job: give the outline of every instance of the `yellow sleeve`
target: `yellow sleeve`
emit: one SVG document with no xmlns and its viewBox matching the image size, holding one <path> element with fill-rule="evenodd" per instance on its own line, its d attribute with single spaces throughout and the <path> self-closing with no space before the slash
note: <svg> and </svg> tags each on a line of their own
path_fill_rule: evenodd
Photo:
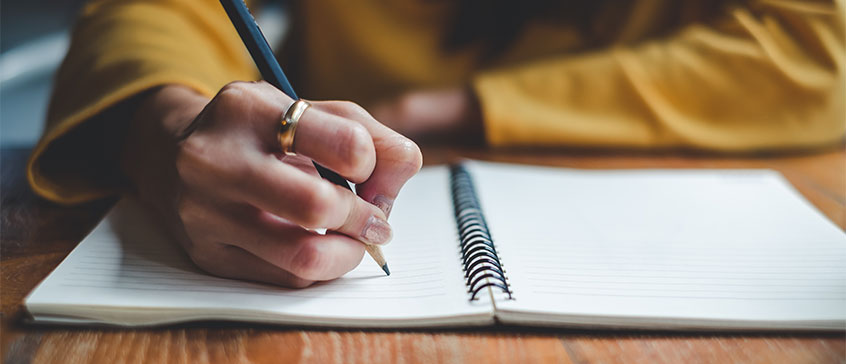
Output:
<svg viewBox="0 0 846 364">
<path fill-rule="evenodd" d="M 488 142 L 495 146 L 533 145 L 622 147 L 626 148 L 675 147 L 729 151 L 811 148 L 841 141 L 846 129 L 846 93 L 843 1 L 756 1 L 751 5 L 726 9 L 726 15 L 713 23 L 688 25 L 667 38 L 629 46 L 619 46 L 583 55 L 548 60 L 478 75 L 473 82 L 481 104 Z"/>
<path fill-rule="evenodd" d="M 45 133 L 35 148 L 27 166 L 27 177 L 34 191 L 45 198 L 62 203 L 78 203 L 113 194 L 120 189 L 120 178 L 117 172 L 117 148 L 108 146 L 108 140 L 121 137 L 109 134 L 121 129 L 112 125 L 126 122 L 119 120 L 95 120 L 112 106 L 153 87 L 169 84 L 182 84 L 210 97 L 225 84 L 234 80 L 252 80 L 257 78 L 257 72 L 221 6 L 216 0 L 195 0 L 119 1 L 91 1 L 83 10 L 73 33 L 70 50 L 56 77 Z"/>
</svg>

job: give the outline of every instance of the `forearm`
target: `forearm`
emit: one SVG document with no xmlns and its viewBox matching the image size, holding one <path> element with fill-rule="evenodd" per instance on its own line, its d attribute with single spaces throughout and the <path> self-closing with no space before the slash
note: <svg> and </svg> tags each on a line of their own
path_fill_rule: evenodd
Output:
<svg viewBox="0 0 846 364">
<path fill-rule="evenodd" d="M 108 133 L 119 126 L 106 125 L 110 123 L 127 123 L 123 105 L 145 91 L 168 84 L 180 84 L 208 97 L 228 82 L 239 79 L 246 80 L 256 78 L 254 67 L 243 53 L 242 46 L 219 4 L 213 0 L 182 1 L 171 0 L 154 2 L 142 1 L 97 1 L 87 5 L 74 31 L 70 50 L 56 78 L 45 134 L 33 152 L 28 168 L 30 183 L 35 191 L 46 198 L 63 203 L 76 203 L 115 193 L 119 187 L 114 183 L 105 183 L 104 174 L 115 174 L 118 165 L 109 161 L 93 166 L 92 159 L 99 160 L 94 144 L 102 145 L 104 140 L 113 139 Z M 104 112 L 118 110 L 118 116 L 104 117 Z M 82 153 L 87 148 L 91 153 Z"/>
<path fill-rule="evenodd" d="M 167 183 L 174 180 L 172 163 L 178 143 L 188 127 L 210 99 L 182 85 L 167 85 L 150 91 L 138 103 L 137 107 L 126 120 L 129 124 L 120 153 L 120 169 L 132 191 L 144 200 L 151 201 L 161 201 L 154 198 L 168 194 L 173 190 Z M 156 206 L 160 209 L 164 206 Z"/>
<path fill-rule="evenodd" d="M 479 75 L 474 86 L 480 96 L 488 142 L 494 145 L 558 145 L 602 147 L 679 147 L 728 151 L 816 147 L 840 141 L 844 132 L 844 53 L 842 17 L 833 4 L 808 5 L 797 2 L 784 2 L 779 5 L 761 5 L 755 9 L 735 9 L 720 20 L 707 25 L 699 24 L 686 27 L 671 37 L 633 46 L 617 47 L 575 57 L 562 57 L 508 70 Z"/>
</svg>

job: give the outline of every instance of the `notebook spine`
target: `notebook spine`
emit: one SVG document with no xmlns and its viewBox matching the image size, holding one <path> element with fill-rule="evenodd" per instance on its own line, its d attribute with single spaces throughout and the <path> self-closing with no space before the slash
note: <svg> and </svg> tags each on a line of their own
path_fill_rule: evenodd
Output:
<svg viewBox="0 0 846 364">
<path fill-rule="evenodd" d="M 477 197 L 471 176 L 463 165 L 454 165 L 450 167 L 451 183 L 451 189 L 454 207 L 454 211 L 459 237 L 460 256 L 463 266 L 465 280 L 471 300 L 476 300 L 479 293 L 486 288 L 491 287 L 502 290 L 507 295 L 509 299 L 513 299 L 511 288 L 486 222 Z"/>
</svg>

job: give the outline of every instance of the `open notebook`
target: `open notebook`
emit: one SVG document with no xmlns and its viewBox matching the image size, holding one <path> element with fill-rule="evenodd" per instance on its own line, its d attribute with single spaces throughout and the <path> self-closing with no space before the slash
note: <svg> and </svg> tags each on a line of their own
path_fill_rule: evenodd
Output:
<svg viewBox="0 0 846 364">
<path fill-rule="evenodd" d="M 394 273 L 387 278 L 367 256 L 360 266 L 340 279 L 297 290 L 213 277 L 200 272 L 130 200 L 122 200 L 81 244 L 26 298 L 25 305 L 36 322 L 154 325 L 196 320 L 230 320 L 307 325 L 359 327 L 418 327 L 504 324 L 679 329 L 789 329 L 846 330 L 846 235 L 804 200 L 777 172 L 762 170 L 665 170 L 591 171 L 469 162 L 460 167 L 427 167 L 411 180 L 398 198 L 390 221 L 395 229 L 394 241 L 384 249 Z"/>
</svg>

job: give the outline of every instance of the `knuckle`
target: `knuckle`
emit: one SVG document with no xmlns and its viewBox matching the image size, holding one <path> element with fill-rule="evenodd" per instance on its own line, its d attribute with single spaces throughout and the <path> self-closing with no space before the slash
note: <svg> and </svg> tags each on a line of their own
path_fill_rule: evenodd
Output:
<svg viewBox="0 0 846 364">
<path fill-rule="evenodd" d="M 195 171 L 197 164 L 197 156 L 204 154 L 202 144 L 196 141 L 201 138 L 194 137 L 190 137 L 181 144 L 176 153 L 174 161 L 176 171 L 182 180 L 190 180 Z"/>
<path fill-rule="evenodd" d="M 287 287 L 300 289 L 308 287 L 314 284 L 316 282 L 313 280 L 308 280 L 297 277 L 286 277 L 283 281 L 282 285 Z"/>
<path fill-rule="evenodd" d="M 413 175 L 419 171 L 423 164 L 423 158 L 422 153 L 418 145 L 411 140 L 403 136 L 397 136 L 395 141 L 388 151 L 389 157 L 402 166 L 402 172 Z"/>
<path fill-rule="evenodd" d="M 248 82 L 236 81 L 223 86 L 214 99 L 212 103 L 214 107 L 210 110 L 214 116 L 228 118 L 227 112 L 244 109 L 247 106 L 252 105 L 249 101 L 253 99 L 250 95 L 255 92 L 255 86 Z"/>
<path fill-rule="evenodd" d="M 205 271 L 214 275 L 223 275 L 219 269 L 219 265 L 214 258 L 209 252 L 196 244 L 191 248 L 186 250 L 187 254 L 195 265 Z"/>
<path fill-rule="evenodd" d="M 262 177 L 266 170 L 259 170 L 239 153 L 231 153 L 232 149 L 226 144 L 221 145 L 220 138 L 209 135 L 193 135 L 181 142 L 175 153 L 173 164 L 175 171 L 179 179 L 186 188 L 201 189 L 231 187 L 239 186 Z"/>
<path fill-rule="evenodd" d="M 369 175 L 370 171 L 367 169 L 372 169 L 375 161 L 375 148 L 373 144 L 372 138 L 366 128 L 359 124 L 351 124 L 350 127 L 341 129 L 338 136 L 338 147 L 339 145 L 338 155 L 344 158 L 344 164 L 352 174 L 358 175 L 360 174 Z"/>
<path fill-rule="evenodd" d="M 179 199 L 176 203 L 176 212 L 179 218 L 185 226 L 187 231 L 187 229 L 199 220 L 199 214 L 197 205 L 190 199 L 184 197 Z"/>
<path fill-rule="evenodd" d="M 349 101 L 343 100 L 345 101 L 336 101 L 337 109 L 338 113 L 345 117 L 355 119 L 369 116 L 369 113 L 361 106 L 355 102 Z"/>
<path fill-rule="evenodd" d="M 220 167 L 220 164 L 214 160 L 214 145 L 206 137 L 194 135 L 185 140 L 180 144 L 175 156 L 174 163 L 175 170 L 181 181 L 190 186 L 194 186 L 202 184 L 211 177 L 218 179 L 225 176 L 220 175 L 224 172 Z"/>
<path fill-rule="evenodd" d="M 232 249 L 235 247 L 227 246 L 199 245 L 195 245 L 195 247 L 187 251 L 190 258 L 195 265 L 204 271 L 212 275 L 228 278 L 237 278 L 239 275 L 237 271 L 232 269 L 230 264 L 220 264 L 228 261 L 227 257 L 228 249 Z"/>
<path fill-rule="evenodd" d="M 229 105 L 235 102 L 243 96 L 244 92 L 243 87 L 238 83 L 230 83 L 221 88 L 221 89 L 216 96 L 213 101 L 214 105 L 221 107 L 225 105 Z"/>
<path fill-rule="evenodd" d="M 250 89 L 249 84 L 251 83 L 240 81 L 233 81 L 223 86 L 218 94 L 219 96 L 228 95 L 238 95 L 242 94 L 246 92 Z"/>
<path fill-rule="evenodd" d="M 305 280 L 318 280 L 328 268 L 329 260 L 327 256 L 322 250 L 320 245 L 310 240 L 307 240 L 300 245 L 292 260 L 292 273 Z"/>
<path fill-rule="evenodd" d="M 302 195 L 304 208 L 301 217 L 301 225 L 310 228 L 329 228 L 329 217 L 335 204 L 333 186 L 327 184 L 322 182 L 312 186 Z"/>
<path fill-rule="evenodd" d="M 182 224 L 182 228 L 185 234 L 185 238 L 188 240 L 187 244 L 183 244 L 187 252 L 191 253 L 197 249 L 203 249 L 204 245 L 202 242 L 208 236 L 209 232 L 207 228 L 206 214 L 201 205 L 194 202 L 190 199 L 184 198 L 179 198 L 176 203 L 175 207 L 177 216 L 179 220 Z M 203 252 L 201 250 L 197 254 Z"/>
</svg>

